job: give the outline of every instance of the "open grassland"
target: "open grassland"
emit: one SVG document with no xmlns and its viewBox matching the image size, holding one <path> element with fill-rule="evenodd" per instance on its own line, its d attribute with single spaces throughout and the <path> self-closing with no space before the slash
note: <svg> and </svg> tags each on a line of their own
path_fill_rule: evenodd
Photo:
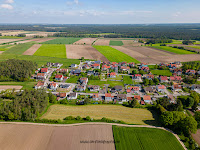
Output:
<svg viewBox="0 0 200 150">
<path fill-rule="evenodd" d="M 66 58 L 66 50 L 65 45 L 53 44 L 44 44 L 33 54 L 36 56 L 42 56 L 55 57 L 62 58 Z"/>
<path fill-rule="evenodd" d="M 194 52 L 186 51 L 188 50 L 183 50 L 176 48 L 164 46 L 151 46 L 154 48 L 166 51 L 178 54 L 196 54 Z"/>
<path fill-rule="evenodd" d="M 115 87 L 113 86 L 119 85 L 124 86 L 123 82 L 117 81 L 108 81 L 110 80 L 106 81 L 94 80 L 89 80 L 88 85 L 98 85 L 102 87 L 103 86 L 106 84 L 109 84 L 110 87 Z"/>
<path fill-rule="evenodd" d="M 33 88 L 36 84 L 36 82 L 0 82 L 0 85 L 5 85 L 9 86 L 7 85 L 12 86 L 22 86 L 23 87 L 22 90 L 27 89 L 33 89 Z"/>
<path fill-rule="evenodd" d="M 92 46 L 95 48 L 106 57 L 109 61 L 114 62 L 123 62 L 123 61 L 127 62 L 131 62 L 140 63 L 139 61 L 124 53 L 116 49 L 109 46 Z"/>
<path fill-rule="evenodd" d="M 11 48 L 13 46 L 11 45 L 0 45 L 0 51 L 5 51 Z"/>
<path fill-rule="evenodd" d="M 77 83 L 80 77 L 76 76 L 71 76 L 70 78 L 66 80 L 66 83 Z"/>
<path fill-rule="evenodd" d="M 128 84 L 126 85 L 130 84 L 133 84 L 133 81 L 131 76 L 123 76 L 123 80 L 124 84 Z"/>
<path fill-rule="evenodd" d="M 153 117 L 151 112 L 146 109 L 134 108 L 130 108 L 118 105 L 96 105 L 76 106 L 56 105 L 52 105 L 48 110 L 41 118 L 52 119 L 63 119 L 68 116 L 75 116 L 73 117 L 79 116 L 84 117 L 89 116 L 92 118 L 96 119 L 100 119 L 103 117 L 105 117 L 111 119 L 124 121 L 125 123 L 134 124 L 143 124 L 144 126 L 146 120 L 154 122 L 155 121 Z"/>
<path fill-rule="evenodd" d="M 161 129 L 149 128 L 140 128 L 132 127 L 134 128 L 129 127 L 125 127 L 113 126 L 113 132 L 115 143 L 116 141 L 115 146 L 116 150 L 128 150 L 132 149 L 137 150 L 184 150 L 182 146 L 173 134 L 167 131 Z"/>
<path fill-rule="evenodd" d="M 197 49 L 200 49 L 200 46 L 187 46 L 189 47 Z"/>
<path fill-rule="evenodd" d="M 77 41 L 81 39 L 82 38 L 57 38 L 55 39 L 41 43 L 44 44 L 72 44 Z"/>
<path fill-rule="evenodd" d="M 121 41 L 113 41 L 111 40 L 109 44 L 109 45 L 114 46 L 122 46 L 123 44 L 123 42 Z"/>
<path fill-rule="evenodd" d="M 15 46 L 4 52 L 4 54 L 18 54 L 16 55 L 21 54 L 22 54 L 28 49 L 33 46 L 33 43 L 28 43 L 24 44 L 19 44 Z"/>
<path fill-rule="evenodd" d="M 0 36 L 0 39 L 19 39 L 24 37 L 11 36 Z"/>
<path fill-rule="evenodd" d="M 0 131 L 1 135 L 0 137 L 1 149 L 6 150 L 82 150 L 80 149 L 87 150 L 115 150 L 114 143 L 105 144 L 101 143 L 81 143 L 81 141 L 99 141 L 103 140 L 108 141 L 113 141 L 112 125 L 92 125 L 70 126 L 66 126 L 56 127 L 52 125 L 48 126 L 42 126 L 40 125 L 19 123 L 17 124 L 0 124 Z"/>
<path fill-rule="evenodd" d="M 0 56 L 0 61 L 4 61 L 10 59 L 28 60 L 32 61 L 37 63 L 40 68 L 41 66 L 46 64 L 47 62 L 58 63 L 58 62 L 62 64 L 64 65 L 61 68 L 69 67 L 71 64 L 76 64 L 80 63 L 80 61 L 76 59 L 68 59 L 64 58 L 50 57 L 42 56 L 26 55 L 19 55 L 9 54 L 5 54 L 5 52 L 8 52 L 6 51 L 2 54 Z"/>
<path fill-rule="evenodd" d="M 155 75 L 169 76 L 172 76 L 172 73 L 168 70 L 151 70 L 150 72 Z"/>
</svg>

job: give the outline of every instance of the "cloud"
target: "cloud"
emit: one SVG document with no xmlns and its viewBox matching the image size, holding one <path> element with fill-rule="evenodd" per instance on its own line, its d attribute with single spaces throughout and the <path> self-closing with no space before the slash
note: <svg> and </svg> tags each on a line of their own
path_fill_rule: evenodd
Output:
<svg viewBox="0 0 200 150">
<path fill-rule="evenodd" d="M 71 5 L 69 6 L 74 5 L 79 5 L 79 0 L 75 0 L 71 1 L 67 1 L 67 5 Z"/>
<path fill-rule="evenodd" d="M 181 12 L 176 12 L 176 13 L 172 15 L 175 17 L 179 17 L 181 14 Z"/>
<path fill-rule="evenodd" d="M 0 7 L 1 8 L 12 10 L 13 8 L 13 6 L 9 4 L 1 4 Z"/>
<path fill-rule="evenodd" d="M 14 0 L 5 0 L 5 3 L 11 4 L 14 3 Z"/>
</svg>

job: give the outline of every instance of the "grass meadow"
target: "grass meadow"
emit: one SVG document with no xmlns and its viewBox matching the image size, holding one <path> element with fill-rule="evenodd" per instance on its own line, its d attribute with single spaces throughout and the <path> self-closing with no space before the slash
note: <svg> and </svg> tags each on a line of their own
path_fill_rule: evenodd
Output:
<svg viewBox="0 0 200 150">
<path fill-rule="evenodd" d="M 83 38 L 57 38 L 55 39 L 41 43 L 44 44 L 72 44 L 77 41 Z"/>
<path fill-rule="evenodd" d="M 58 105 L 52 105 L 48 110 L 41 118 L 50 119 L 63 119 L 68 116 L 72 116 L 76 117 L 77 116 L 84 117 L 89 116 L 92 118 L 96 119 L 100 119 L 104 117 L 111 119 L 124 121 L 125 123 L 132 124 L 145 124 L 145 120 L 150 120 L 153 122 L 155 121 L 153 117 L 151 112 L 146 109 L 136 108 L 130 108 L 119 105 L 86 105 L 82 106 Z"/>
<path fill-rule="evenodd" d="M 27 89 L 33 89 L 33 88 L 36 84 L 38 82 L 0 82 L 0 85 L 16 85 L 23 86 L 22 90 Z"/>
<path fill-rule="evenodd" d="M 34 45 L 33 42 L 28 43 L 20 44 L 14 46 L 11 48 L 5 51 L 4 54 L 14 54 L 18 55 L 22 54 L 27 50 Z"/>
<path fill-rule="evenodd" d="M 88 85 L 98 85 L 102 87 L 103 86 L 105 85 L 103 84 L 109 84 L 110 86 L 111 87 L 115 87 L 113 86 L 119 85 L 124 86 L 124 83 L 119 81 L 108 81 L 110 80 L 106 81 L 94 80 L 89 80 Z"/>
<path fill-rule="evenodd" d="M 66 49 L 65 45 L 61 44 L 63 45 L 55 44 L 44 44 L 33 54 L 36 56 L 42 56 L 55 57 L 62 58 L 66 58 Z"/>
<path fill-rule="evenodd" d="M 24 37 L 11 36 L 0 36 L 0 39 L 19 39 Z"/>
<path fill-rule="evenodd" d="M 187 46 L 189 47 L 197 49 L 200 49 L 200 46 Z"/>
<path fill-rule="evenodd" d="M 151 70 L 151 73 L 155 75 L 169 76 L 172 76 L 172 73 L 168 70 Z"/>
<path fill-rule="evenodd" d="M 122 52 L 109 46 L 98 46 L 94 45 L 96 46 L 92 46 L 96 49 L 101 53 L 111 62 L 125 62 L 123 61 L 129 62 L 140 63 L 139 61 Z"/>
<path fill-rule="evenodd" d="M 191 52 L 186 50 L 183 50 L 176 48 L 165 46 L 151 46 L 154 48 L 166 51 L 171 52 L 177 54 L 197 54 L 195 52 Z"/>
<path fill-rule="evenodd" d="M 109 45 L 114 46 L 120 46 L 124 45 L 122 41 L 113 41 L 111 40 L 109 44 Z"/>
<path fill-rule="evenodd" d="M 11 45 L 0 45 L 0 51 L 5 51 L 11 48 L 13 46 Z"/>
<path fill-rule="evenodd" d="M 129 127 L 125 127 L 113 126 L 113 133 L 115 142 L 115 146 L 116 150 L 132 150 L 130 149 L 137 150 L 184 150 L 182 146 L 173 134 L 167 131 L 161 129 L 149 128 Z"/>
</svg>

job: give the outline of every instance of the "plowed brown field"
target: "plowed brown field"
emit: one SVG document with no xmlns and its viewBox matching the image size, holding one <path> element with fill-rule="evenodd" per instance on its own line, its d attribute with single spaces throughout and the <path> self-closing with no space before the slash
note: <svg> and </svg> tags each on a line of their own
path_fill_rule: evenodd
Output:
<svg viewBox="0 0 200 150">
<path fill-rule="evenodd" d="M 34 44 L 33 46 L 23 53 L 23 55 L 33 55 L 41 46 L 41 44 Z"/>
<path fill-rule="evenodd" d="M 98 39 L 96 38 L 84 38 L 72 44 L 79 45 L 92 45 L 92 43 L 96 40 Z"/>
</svg>

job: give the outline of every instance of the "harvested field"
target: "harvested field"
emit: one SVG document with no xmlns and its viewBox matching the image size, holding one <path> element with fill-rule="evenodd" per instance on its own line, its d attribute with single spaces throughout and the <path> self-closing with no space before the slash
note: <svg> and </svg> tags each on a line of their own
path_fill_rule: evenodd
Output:
<svg viewBox="0 0 200 150">
<path fill-rule="evenodd" d="M 0 141 L 1 149 L 12 150 L 39 150 L 56 150 L 54 149 L 63 150 L 78 150 L 82 149 L 86 150 L 115 150 L 114 143 L 105 144 L 101 143 L 81 143 L 81 141 L 87 141 L 94 140 L 92 141 L 100 140 L 113 141 L 112 125 L 84 125 L 80 126 L 62 127 L 47 126 L 33 125 L 8 124 L 0 124 L 0 134 L 1 132 Z"/>
<path fill-rule="evenodd" d="M 43 45 L 41 44 L 34 44 L 33 46 L 23 53 L 23 55 L 32 55 Z"/>
<path fill-rule="evenodd" d="M 99 39 L 92 45 L 102 45 L 109 46 L 110 42 L 110 40 L 108 39 Z"/>
<path fill-rule="evenodd" d="M 0 92 L 1 90 L 5 90 L 12 89 L 19 90 L 24 86 L 15 86 L 11 85 L 13 86 L 9 85 L 0 85 Z"/>
<path fill-rule="evenodd" d="M 125 47 L 126 46 L 140 46 L 145 44 L 142 43 L 134 42 L 134 40 L 122 40 L 122 41 Z"/>
<path fill-rule="evenodd" d="M 66 48 L 67 58 L 77 59 L 81 59 L 79 58 L 84 57 L 86 59 L 91 59 L 95 60 L 108 61 L 108 59 L 94 48 L 92 46 L 86 45 L 66 45 Z"/>
<path fill-rule="evenodd" d="M 89 116 L 92 118 L 96 119 L 100 119 L 104 117 L 114 120 L 120 120 L 130 124 L 140 124 L 145 125 L 147 120 L 155 124 L 155 120 L 152 115 L 152 113 L 146 109 L 134 108 L 130 108 L 122 106 L 112 105 L 94 105 L 80 106 L 82 107 L 77 106 L 57 105 L 51 105 L 48 110 L 41 118 L 42 119 L 62 119 L 68 116 L 75 116 L 73 117 L 79 116 L 84 117 Z"/>
<path fill-rule="evenodd" d="M 16 41 L 22 40 L 20 39 L 0 39 L 0 44 L 5 43 Z"/>
<path fill-rule="evenodd" d="M 79 45 L 92 45 L 95 40 L 97 40 L 97 38 L 84 38 L 72 44 Z"/>
</svg>

